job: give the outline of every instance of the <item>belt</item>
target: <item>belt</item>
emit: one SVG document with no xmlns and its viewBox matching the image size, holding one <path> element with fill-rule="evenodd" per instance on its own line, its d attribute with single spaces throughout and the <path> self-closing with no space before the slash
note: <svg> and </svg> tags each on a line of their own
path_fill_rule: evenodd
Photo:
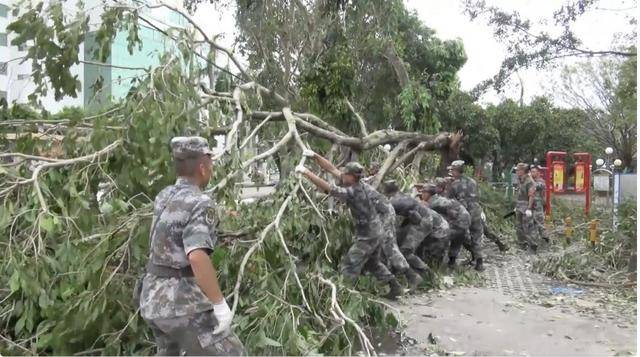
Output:
<svg viewBox="0 0 640 357">
<path fill-rule="evenodd" d="M 178 278 L 195 277 L 191 266 L 189 266 L 179 269 L 174 268 L 170 267 L 157 265 L 149 263 L 147 266 L 147 273 L 151 274 L 158 277 L 165 278 Z"/>
</svg>

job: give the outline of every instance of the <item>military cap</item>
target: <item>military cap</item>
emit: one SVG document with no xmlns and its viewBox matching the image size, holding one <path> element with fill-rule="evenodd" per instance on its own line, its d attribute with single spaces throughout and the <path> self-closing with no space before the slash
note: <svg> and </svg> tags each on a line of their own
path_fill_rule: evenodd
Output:
<svg viewBox="0 0 640 357">
<path fill-rule="evenodd" d="M 363 177 L 365 173 L 364 167 L 359 163 L 357 162 L 349 162 L 342 168 L 342 172 L 346 174 L 350 174 L 355 176 L 359 178 Z"/>
<path fill-rule="evenodd" d="M 420 192 L 426 192 L 431 194 L 435 194 L 437 193 L 437 189 L 436 185 L 429 183 L 425 183 L 421 188 Z"/>
<path fill-rule="evenodd" d="M 456 160 L 452 162 L 448 169 L 450 170 L 455 169 L 462 170 L 462 169 L 464 166 L 465 162 L 462 160 Z"/>
<path fill-rule="evenodd" d="M 518 170 L 522 170 L 527 171 L 529 170 L 529 165 L 525 163 L 519 163 L 516 165 L 516 169 Z"/>
<path fill-rule="evenodd" d="M 434 182 L 436 186 L 441 187 L 442 187 L 446 186 L 447 182 L 447 180 L 446 179 L 442 177 L 437 177 Z"/>
<path fill-rule="evenodd" d="M 173 156 L 176 159 L 183 159 L 196 158 L 202 155 L 212 155 L 215 153 L 210 148 L 206 139 L 196 136 L 189 137 L 173 137 L 170 144 Z"/>
</svg>

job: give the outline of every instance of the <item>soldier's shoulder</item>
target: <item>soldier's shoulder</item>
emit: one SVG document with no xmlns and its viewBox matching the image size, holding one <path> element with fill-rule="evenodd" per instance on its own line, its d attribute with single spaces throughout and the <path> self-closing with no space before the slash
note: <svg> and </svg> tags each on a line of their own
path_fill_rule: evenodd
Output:
<svg viewBox="0 0 640 357">
<path fill-rule="evenodd" d="M 214 206 L 214 202 L 212 198 L 208 195 L 198 190 L 194 189 L 183 189 L 175 194 L 175 200 L 179 202 L 186 209 L 190 210 L 197 206 L 212 207 Z"/>
</svg>

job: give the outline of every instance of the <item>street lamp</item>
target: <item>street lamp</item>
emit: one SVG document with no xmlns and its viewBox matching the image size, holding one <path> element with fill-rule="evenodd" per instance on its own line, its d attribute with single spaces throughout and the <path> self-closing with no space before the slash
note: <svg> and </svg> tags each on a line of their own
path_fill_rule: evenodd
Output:
<svg viewBox="0 0 640 357">
<path fill-rule="evenodd" d="M 597 159 L 596 161 L 596 165 L 599 167 L 603 166 L 604 164 L 604 160 L 602 159 Z"/>
<path fill-rule="evenodd" d="M 605 153 L 608 155 L 612 155 L 614 151 L 613 148 L 609 147 L 608 146 L 605 150 Z"/>
<path fill-rule="evenodd" d="M 614 165 L 616 168 L 620 168 L 622 165 L 622 161 L 619 159 L 615 159 L 614 161 Z"/>
</svg>

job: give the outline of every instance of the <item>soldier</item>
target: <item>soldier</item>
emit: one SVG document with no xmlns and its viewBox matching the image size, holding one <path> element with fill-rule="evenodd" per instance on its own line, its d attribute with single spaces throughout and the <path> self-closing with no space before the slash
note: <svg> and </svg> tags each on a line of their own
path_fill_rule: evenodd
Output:
<svg viewBox="0 0 640 357">
<path fill-rule="evenodd" d="M 451 174 L 454 179 L 449 190 L 449 197 L 454 199 L 462 204 L 471 216 L 470 234 L 471 238 L 469 247 L 472 255 L 472 261 L 475 261 L 475 269 L 479 271 L 484 270 L 483 265 L 483 258 L 481 248 L 481 243 L 484 232 L 482 218 L 483 212 L 478 200 L 478 190 L 476 180 L 463 175 L 464 167 L 464 161 L 460 160 L 455 160 L 451 165 Z"/>
<path fill-rule="evenodd" d="M 443 261 L 450 241 L 449 237 L 450 233 L 449 225 L 446 219 L 442 217 L 442 215 L 423 204 L 428 211 L 432 218 L 433 226 L 431 233 L 424 239 L 418 250 L 419 252 L 419 256 L 432 267 L 439 266 Z"/>
<path fill-rule="evenodd" d="M 407 222 L 406 233 L 402 238 L 400 242 L 400 249 L 410 266 L 414 269 L 421 272 L 425 272 L 430 271 L 428 267 L 416 254 L 417 249 L 425 238 L 431 233 L 433 226 L 433 220 L 428 210 L 416 200 L 411 197 L 400 192 L 396 182 L 390 181 L 385 183 L 383 190 L 384 195 L 388 197 L 397 215 L 405 217 L 405 222 Z"/>
<path fill-rule="evenodd" d="M 244 348 L 238 337 L 231 331 L 232 314 L 220 289 L 216 271 L 210 258 L 216 244 L 215 225 L 215 207 L 212 199 L 201 191 L 207 186 L 212 174 L 211 151 L 206 140 L 200 137 L 176 137 L 170 141 L 177 177 L 176 183 L 162 190 L 155 199 L 153 221 L 150 236 L 150 255 L 140 294 L 140 311 L 143 318 L 150 326 L 154 334 L 159 355 L 179 355 L 182 351 L 188 355 L 246 355 Z"/>
<path fill-rule="evenodd" d="M 516 174 L 518 178 L 518 191 L 515 210 L 516 216 L 516 231 L 519 242 L 524 246 L 529 248 L 535 253 L 537 250 L 538 245 L 535 238 L 537 233 L 533 216 L 533 212 L 535 204 L 535 199 L 536 189 L 534 181 L 528 174 L 528 165 L 523 163 L 518 163 L 516 167 Z"/>
<path fill-rule="evenodd" d="M 323 191 L 345 202 L 349 207 L 356 224 L 356 237 L 355 242 L 343 258 L 341 264 L 341 270 L 346 279 L 352 281 L 356 281 L 363 269 L 369 270 L 380 280 L 388 283 L 390 287 L 389 298 L 396 298 L 402 294 L 402 289 L 396 278 L 380 260 L 381 244 L 384 238 L 383 227 L 380 217 L 380 212 L 386 212 L 387 207 L 384 203 L 384 197 L 369 185 L 361 182 L 364 175 L 364 168 L 358 162 L 349 162 L 341 172 L 326 159 L 308 149 L 303 152 L 306 157 L 314 158 L 320 167 L 337 178 L 341 178 L 344 187 L 340 187 L 330 184 L 301 165 L 296 167 L 295 171 L 309 180 Z"/>
<path fill-rule="evenodd" d="M 537 229 L 540 237 L 548 243 L 549 241 L 549 236 L 544 224 L 545 220 L 545 216 L 544 209 L 546 202 L 546 182 L 542 179 L 539 166 L 533 165 L 530 170 L 531 176 L 534 181 L 536 189 L 535 201 L 534 220 Z"/>
<path fill-rule="evenodd" d="M 424 184 L 421 191 L 422 199 L 430 208 L 444 216 L 448 222 L 449 226 L 450 247 L 449 252 L 449 267 L 454 267 L 458 255 L 463 244 L 470 239 L 469 234 L 469 227 L 471 223 L 471 217 L 464 207 L 457 201 L 441 196 L 438 192 L 438 188 L 432 184 Z"/>
<path fill-rule="evenodd" d="M 501 252 L 508 251 L 509 247 L 501 241 L 500 237 L 491 231 L 487 224 L 486 217 L 483 211 L 481 217 L 483 228 L 484 236 L 496 244 Z M 442 190 L 442 195 L 447 197 L 451 187 L 451 182 L 453 184 L 454 178 L 450 176 L 443 178 L 436 178 L 435 183 L 439 190 Z M 450 165 L 449 168 L 453 168 Z"/>
</svg>

